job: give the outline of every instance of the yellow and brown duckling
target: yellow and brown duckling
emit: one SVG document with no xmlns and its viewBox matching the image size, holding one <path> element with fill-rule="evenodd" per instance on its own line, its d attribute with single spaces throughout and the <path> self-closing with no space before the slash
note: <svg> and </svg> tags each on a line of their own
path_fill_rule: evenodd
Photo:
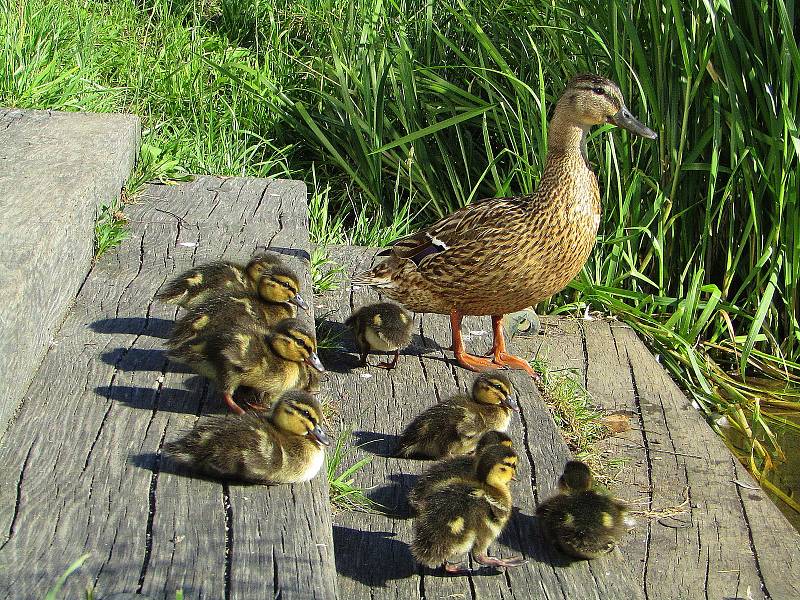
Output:
<svg viewBox="0 0 800 600">
<path fill-rule="evenodd" d="M 487 199 L 469 204 L 419 232 L 396 241 L 392 247 L 382 252 L 389 257 L 371 269 L 354 277 L 352 284 L 371 286 L 415 312 L 450 315 L 453 349 L 457 363 L 468 369 L 478 371 L 492 370 L 502 366 L 525 370 L 532 376 L 537 376 L 528 362 L 506 351 L 502 322 L 503 316 L 536 304 L 563 289 L 583 267 L 595 243 L 601 212 L 599 187 L 586 154 L 586 138 L 591 127 L 611 123 L 642 137 L 654 139 L 657 135 L 637 120 L 626 107 L 621 91 L 613 81 L 597 75 L 583 74 L 570 80 L 555 107 L 548 131 L 547 161 L 537 189 L 532 194 L 514 197 Z M 494 340 L 491 360 L 466 353 L 461 334 L 463 315 L 488 315 L 492 317 Z"/>
<path fill-rule="evenodd" d="M 483 565 L 497 567 L 515 567 L 527 562 L 519 557 L 502 559 L 486 555 L 489 546 L 499 536 L 509 519 L 512 508 L 512 498 L 509 486 L 516 473 L 518 458 L 513 449 L 502 445 L 495 445 L 484 449 L 477 461 L 475 472 L 471 479 L 449 483 L 433 491 L 428 497 L 419 515 L 414 521 L 414 538 L 411 548 L 413 556 L 421 563 L 431 568 L 442 566 L 450 574 L 463 574 L 469 572 L 448 559 L 471 551 L 476 561 Z"/>
<path fill-rule="evenodd" d="M 322 411 L 320 403 L 306 392 L 295 390 L 284 393 L 274 404 L 268 415 L 249 413 L 238 415 L 221 415 L 208 418 L 183 437 L 164 446 L 164 452 L 176 462 L 192 471 L 214 478 L 252 483 L 276 484 L 308 481 L 318 473 L 325 459 L 322 446 L 330 445 L 330 440 L 321 427 Z"/>
<path fill-rule="evenodd" d="M 156 296 L 160 301 L 170 304 L 175 304 L 185 308 L 195 306 L 211 296 L 223 292 L 255 292 L 263 271 L 268 267 L 283 264 L 280 255 L 273 252 L 261 252 L 254 255 L 246 265 L 230 261 L 213 261 L 188 270 L 166 284 Z"/>
<path fill-rule="evenodd" d="M 628 524 L 626 519 L 627 507 L 624 503 L 592 490 L 593 480 L 588 466 L 578 461 L 569 461 L 558 483 L 559 492 L 538 506 L 536 512 L 546 537 L 565 553 L 579 559 L 591 559 L 599 557 L 612 551 L 616 545 L 618 539 L 626 533 Z"/>
<path fill-rule="evenodd" d="M 198 373 L 214 381 L 223 394 L 225 401 L 233 412 L 240 414 L 244 412 L 233 399 L 233 393 L 240 386 L 247 386 L 262 394 L 262 398 L 273 399 L 283 392 L 303 386 L 308 380 L 307 367 L 323 373 L 324 368 L 316 352 L 316 343 L 313 328 L 295 319 L 286 319 L 269 331 L 249 320 L 238 319 L 207 326 L 201 334 L 187 342 L 168 343 L 170 357 L 193 368 Z"/>
<path fill-rule="evenodd" d="M 272 265 L 265 267 L 258 282 L 256 292 L 240 291 L 227 293 L 223 292 L 208 296 L 204 301 L 193 304 L 185 315 L 177 319 L 172 334 L 172 340 L 184 342 L 192 339 L 206 328 L 222 321 L 249 319 L 268 328 L 285 319 L 296 317 L 296 306 L 306 310 L 308 306 L 299 294 L 300 284 L 296 274 L 289 268 L 284 265 Z"/>
<path fill-rule="evenodd" d="M 407 347 L 411 340 L 411 332 L 413 325 L 413 316 L 397 304 L 386 302 L 382 302 L 360 307 L 344 322 L 351 330 L 358 346 L 362 365 L 367 365 L 367 355 L 371 350 L 387 352 L 393 352 L 395 357 L 389 362 L 381 362 L 376 366 L 392 370 L 396 365 L 399 355 L 399 349 Z"/>
<path fill-rule="evenodd" d="M 514 395 L 514 389 L 509 379 L 499 372 L 481 374 L 476 378 L 470 395 L 458 395 L 432 406 L 416 417 L 399 436 L 395 455 L 401 457 L 438 459 L 466 454 L 474 450 L 481 436 L 491 430 L 504 431 L 508 428 L 513 411 L 519 410 Z"/>
<path fill-rule="evenodd" d="M 477 462 L 484 449 L 492 446 L 499 445 L 512 448 L 512 439 L 505 433 L 493 430 L 483 434 L 478 441 L 474 454 L 454 457 L 435 462 L 419 476 L 408 496 L 409 503 L 414 510 L 418 512 L 423 508 L 426 498 L 433 491 L 455 481 L 473 481 Z"/>
</svg>

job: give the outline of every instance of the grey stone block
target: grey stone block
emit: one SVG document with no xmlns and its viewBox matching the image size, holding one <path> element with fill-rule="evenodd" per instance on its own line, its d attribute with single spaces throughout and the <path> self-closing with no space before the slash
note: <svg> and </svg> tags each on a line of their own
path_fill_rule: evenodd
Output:
<svg viewBox="0 0 800 600">
<path fill-rule="evenodd" d="M 9 109 L 0 109 L 0 278 L 0 432 L 5 430 L 47 348 L 90 268 L 93 256 L 94 224 L 99 205 L 117 198 L 136 160 L 140 135 L 140 120 L 133 115 L 74 113 Z"/>
</svg>

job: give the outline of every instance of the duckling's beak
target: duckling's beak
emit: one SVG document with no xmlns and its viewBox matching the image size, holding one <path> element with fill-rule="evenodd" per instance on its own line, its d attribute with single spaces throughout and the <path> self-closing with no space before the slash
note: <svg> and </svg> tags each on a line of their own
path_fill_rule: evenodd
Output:
<svg viewBox="0 0 800 600">
<path fill-rule="evenodd" d="M 297 294 L 289 301 L 296 305 L 303 310 L 309 311 L 309 307 L 305 300 L 299 295 L 301 294 Z"/>
<path fill-rule="evenodd" d="M 317 425 L 308 433 L 311 435 L 321 444 L 327 446 L 331 445 L 331 440 L 327 434 L 321 429 L 319 425 Z"/>
<path fill-rule="evenodd" d="M 616 114 L 609 118 L 609 122 L 626 129 L 635 134 L 650 139 L 657 139 L 657 134 L 635 118 L 624 105 Z"/>
<path fill-rule="evenodd" d="M 512 410 L 517 411 L 519 410 L 519 406 L 517 402 L 513 396 L 509 395 L 501 402 L 501 405 Z"/>
<path fill-rule="evenodd" d="M 305 360 L 308 365 L 320 372 L 325 372 L 325 368 L 319 358 L 317 354 L 312 352 Z"/>
</svg>

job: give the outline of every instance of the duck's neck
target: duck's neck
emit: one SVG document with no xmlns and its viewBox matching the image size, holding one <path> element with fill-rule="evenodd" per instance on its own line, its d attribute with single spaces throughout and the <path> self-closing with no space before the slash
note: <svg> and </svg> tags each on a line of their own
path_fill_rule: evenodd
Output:
<svg viewBox="0 0 800 600">
<path fill-rule="evenodd" d="M 588 165 L 588 161 L 586 153 L 586 136 L 588 132 L 588 127 L 576 124 L 574 120 L 568 118 L 565 110 L 558 105 L 549 125 L 548 136 L 548 162 L 552 159 L 565 155 L 572 156 L 580 155 Z"/>
</svg>

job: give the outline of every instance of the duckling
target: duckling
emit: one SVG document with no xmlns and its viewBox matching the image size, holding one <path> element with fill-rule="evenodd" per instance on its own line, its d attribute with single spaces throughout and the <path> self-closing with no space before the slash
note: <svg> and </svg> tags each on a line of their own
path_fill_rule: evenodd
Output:
<svg viewBox="0 0 800 600">
<path fill-rule="evenodd" d="M 473 384 L 471 396 L 458 395 L 429 408 L 415 418 L 400 436 L 395 456 L 409 458 L 413 457 L 437 459 L 465 454 L 474 450 L 481 435 L 489 430 L 506 431 L 510 422 L 512 412 L 519 409 L 513 396 L 514 389 L 509 379 L 497 371 L 479 375 Z"/>
<path fill-rule="evenodd" d="M 240 317 L 205 327 L 202 334 L 187 342 L 168 340 L 169 356 L 176 361 L 189 365 L 200 374 L 209 378 L 222 390 L 225 402 L 234 413 L 241 414 L 245 411 L 233 400 L 233 392 L 241 385 L 251 387 L 268 398 L 273 398 L 284 391 L 296 388 L 306 382 L 308 376 L 304 374 L 304 364 L 321 373 L 325 369 L 316 353 L 316 344 L 313 329 L 295 319 L 284 319 L 271 331 L 256 323 Z"/>
<path fill-rule="evenodd" d="M 544 534 L 564 552 L 579 559 L 590 559 L 599 557 L 612 551 L 616 545 L 617 540 L 626 532 L 628 523 L 626 519 L 627 506 L 621 502 L 592 490 L 593 479 L 588 466 L 578 461 L 569 461 L 565 467 L 564 472 L 558 483 L 559 492 L 538 506 L 536 512 L 541 521 Z"/>
<path fill-rule="evenodd" d="M 234 319 L 238 320 L 249 318 L 266 327 L 272 327 L 283 319 L 296 317 L 295 305 L 307 310 L 308 306 L 298 293 L 300 285 L 296 274 L 285 265 L 273 265 L 265 267 L 257 286 L 257 292 L 239 291 L 228 293 L 222 292 L 207 296 L 203 302 L 196 301 L 189 307 L 188 312 L 177 320 L 172 333 L 172 339 L 183 342 L 190 340 L 209 325 L 225 320 Z"/>
<path fill-rule="evenodd" d="M 413 318 L 410 313 L 395 303 L 383 302 L 360 307 L 344 323 L 351 329 L 360 351 L 361 366 L 367 365 L 367 355 L 370 350 L 394 352 L 394 356 L 391 362 L 381 362 L 376 366 L 389 370 L 395 368 L 399 355 L 399 349 L 406 347 L 410 343 L 413 324 Z"/>
<path fill-rule="evenodd" d="M 411 548 L 413 556 L 421 563 L 432 568 L 443 566 L 446 572 L 453 574 L 464 574 L 470 572 L 447 560 L 451 556 L 472 551 L 476 561 L 483 565 L 497 567 L 513 567 L 526 563 L 520 556 L 504 559 L 487 556 L 487 548 L 499 535 L 511 516 L 512 498 L 509 485 L 515 474 L 518 462 L 517 454 L 510 448 L 501 444 L 485 448 L 478 459 L 472 480 L 459 480 L 436 489 L 428 497 L 420 514 L 414 521 L 414 538 Z"/>
<path fill-rule="evenodd" d="M 473 455 L 459 456 L 439 461 L 430 466 L 423 474 L 419 476 L 414 486 L 409 493 L 408 498 L 409 503 L 414 510 L 418 512 L 422 509 L 427 496 L 434 490 L 458 480 L 465 481 L 473 481 L 476 463 L 484 449 L 496 445 L 500 445 L 511 448 L 512 442 L 511 437 L 502 432 L 493 430 L 483 434 L 479 440 Z"/>
<path fill-rule="evenodd" d="M 193 471 L 215 478 L 245 482 L 278 484 L 308 481 L 317 474 L 324 460 L 324 452 L 321 446 L 329 446 L 330 440 L 321 427 L 322 411 L 320 403 L 306 392 L 294 390 L 285 393 L 277 400 L 268 416 L 253 413 L 214 416 L 200 424 L 182 438 L 164 445 L 164 452 L 178 463 Z"/>
<path fill-rule="evenodd" d="M 188 270 L 172 280 L 155 297 L 163 302 L 187 308 L 198 304 L 210 296 L 222 291 L 241 291 L 254 292 L 265 267 L 283 264 L 279 254 L 271 252 L 261 252 L 254 255 L 245 266 L 231 261 L 214 261 Z"/>
</svg>

